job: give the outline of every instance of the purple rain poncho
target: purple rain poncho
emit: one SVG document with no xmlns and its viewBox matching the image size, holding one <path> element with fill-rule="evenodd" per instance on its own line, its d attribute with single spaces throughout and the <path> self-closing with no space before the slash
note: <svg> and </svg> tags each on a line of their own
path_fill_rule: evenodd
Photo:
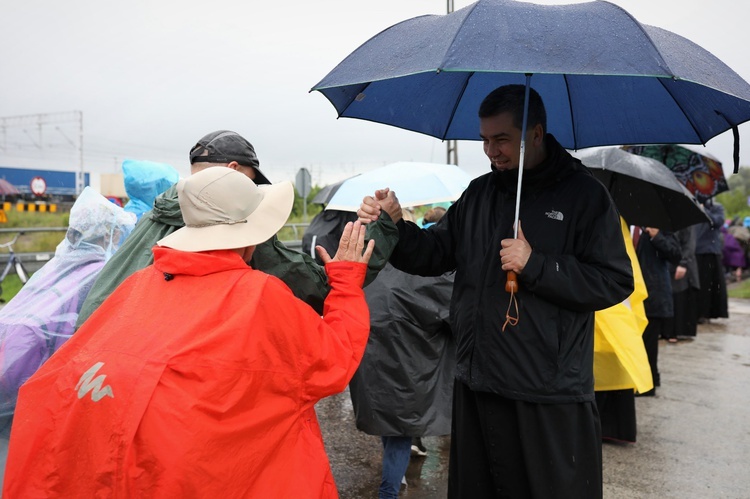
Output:
<svg viewBox="0 0 750 499">
<path fill-rule="evenodd" d="M 32 276 L 24 287 L 0 311 L 0 417 L 13 414 L 19 388 L 73 333 L 80 307 L 102 267 L 133 229 L 136 221 L 135 215 L 112 203 L 90 187 L 86 187 L 71 209 L 68 230 L 64 239 L 57 247 L 54 257 Z"/>
</svg>

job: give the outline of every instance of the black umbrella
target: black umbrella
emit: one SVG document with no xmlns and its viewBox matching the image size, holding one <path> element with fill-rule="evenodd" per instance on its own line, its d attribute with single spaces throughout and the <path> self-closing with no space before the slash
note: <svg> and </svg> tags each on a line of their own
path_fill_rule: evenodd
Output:
<svg viewBox="0 0 750 499">
<path fill-rule="evenodd" d="M 703 209 L 690 192 L 682 185 L 665 165 L 653 159 L 629 153 L 619 148 L 612 147 L 580 153 L 580 159 L 608 189 L 620 213 L 627 223 L 631 225 L 653 227 L 665 230 L 674 231 L 692 225 L 710 221 Z"/>
</svg>

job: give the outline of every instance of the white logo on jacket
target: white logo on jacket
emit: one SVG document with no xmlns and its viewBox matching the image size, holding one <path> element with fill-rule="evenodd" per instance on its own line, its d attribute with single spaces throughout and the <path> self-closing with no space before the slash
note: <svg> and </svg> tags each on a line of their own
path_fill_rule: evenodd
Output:
<svg viewBox="0 0 750 499">
<path fill-rule="evenodd" d="M 558 211 L 552 210 L 550 211 L 545 213 L 547 217 L 554 220 L 563 221 L 564 217 L 562 213 Z"/>
<path fill-rule="evenodd" d="M 102 361 L 95 364 L 85 372 L 83 374 L 79 380 L 75 388 L 78 392 L 77 396 L 80 399 L 84 397 L 90 390 L 91 394 L 91 399 L 95 402 L 100 401 L 103 397 L 108 396 L 114 398 L 112 389 L 109 385 L 102 387 L 106 377 L 105 375 L 101 375 L 94 377 L 99 370 L 104 364 Z"/>
</svg>

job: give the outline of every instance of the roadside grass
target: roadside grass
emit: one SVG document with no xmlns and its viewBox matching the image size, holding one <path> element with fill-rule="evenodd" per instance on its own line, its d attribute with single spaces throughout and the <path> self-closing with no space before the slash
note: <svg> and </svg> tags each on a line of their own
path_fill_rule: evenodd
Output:
<svg viewBox="0 0 750 499">
<path fill-rule="evenodd" d="M 67 227 L 69 220 L 69 213 L 61 213 L 19 212 L 15 210 L 6 211 L 8 222 L 0 224 L 0 228 L 7 229 L 17 229 L 21 232 L 26 228 L 49 227 Z M 54 252 L 57 246 L 65 236 L 65 232 L 50 232 L 28 233 L 21 235 L 13 246 L 14 252 L 18 253 L 39 252 Z M 6 303 L 18 293 L 22 285 L 20 279 L 12 270 L 1 283 L 2 289 L 1 299 Z M 0 244 L 11 241 L 16 233 L 2 233 L 0 237 Z M 6 248 L 1 248 L 0 252 L 8 253 Z"/>
<path fill-rule="evenodd" d="M 8 221 L 0 225 L 4 229 L 11 229 L 18 228 L 20 232 L 24 228 L 53 227 L 67 227 L 69 220 L 69 213 L 55 213 L 21 212 L 10 210 L 7 214 Z M 31 252 L 52 252 L 65 236 L 65 231 L 55 232 L 26 233 L 19 237 L 13 248 L 16 253 Z M 15 234 L 1 234 L 0 243 L 11 241 Z"/>
<path fill-rule="evenodd" d="M 2 292 L 1 297 L 3 301 L 1 303 L 6 303 L 12 299 L 18 292 L 22 286 L 21 282 L 18 276 L 14 273 L 7 275 L 1 284 L 2 288 Z"/>
<path fill-rule="evenodd" d="M 732 298 L 750 299 L 750 279 L 745 279 L 739 283 L 733 285 L 728 287 L 728 296 Z"/>
</svg>

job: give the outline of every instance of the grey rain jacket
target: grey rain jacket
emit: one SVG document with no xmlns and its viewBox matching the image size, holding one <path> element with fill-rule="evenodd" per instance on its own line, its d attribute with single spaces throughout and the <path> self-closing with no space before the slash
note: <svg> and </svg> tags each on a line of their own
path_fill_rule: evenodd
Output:
<svg viewBox="0 0 750 499">
<path fill-rule="evenodd" d="M 502 270 L 499 255 L 502 239 L 513 237 L 513 224 L 518 171 L 494 171 L 475 179 L 437 225 L 426 231 L 403 221 L 398 222 L 399 240 L 390 261 L 394 266 L 404 271 L 421 275 L 439 275 L 456 268 L 456 274 L 451 305 L 451 323 L 457 345 L 457 378 L 474 390 L 496 393 L 511 399 L 543 403 L 563 403 L 594 400 L 593 358 L 594 312 L 621 302 L 633 291 L 632 267 L 626 252 L 617 211 L 607 191 L 580 162 L 568 154 L 550 134 L 546 136 L 548 159 L 533 169 L 524 171 L 520 216 L 523 231 L 533 251 L 519 279 L 518 303 L 520 310 L 520 323 L 501 331 L 511 295 L 505 291 L 506 272 Z"/>
<path fill-rule="evenodd" d="M 450 273 L 436 277 L 411 276 L 387 264 L 375 280 L 364 289 L 370 312 L 370 334 L 363 359 L 349 385 L 357 428 L 366 433 L 379 436 L 434 436 L 450 434 L 453 384 L 455 373 L 455 345 L 449 323 L 449 311 L 454 275 Z"/>
</svg>

